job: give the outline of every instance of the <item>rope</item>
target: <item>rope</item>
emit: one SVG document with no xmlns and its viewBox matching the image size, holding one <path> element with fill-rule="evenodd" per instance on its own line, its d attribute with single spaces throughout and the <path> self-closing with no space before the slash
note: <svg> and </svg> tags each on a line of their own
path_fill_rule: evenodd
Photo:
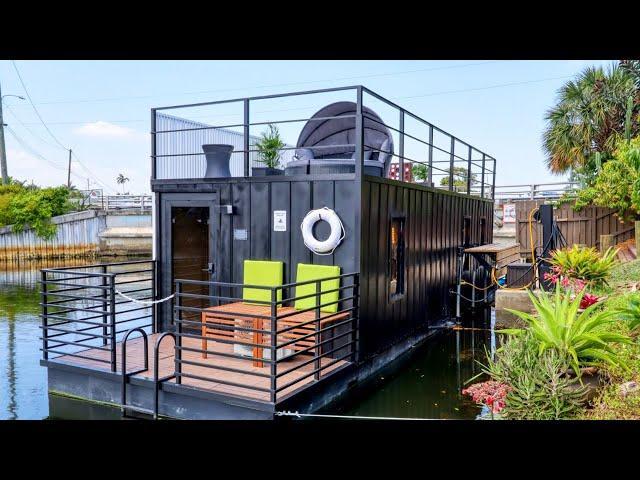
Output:
<svg viewBox="0 0 640 480">
<path fill-rule="evenodd" d="M 300 418 L 306 417 L 327 418 L 353 419 L 356 420 L 388 420 L 411 421 L 427 421 L 434 420 L 436 419 L 420 418 L 387 417 L 358 416 L 344 415 L 333 415 L 311 414 L 302 414 L 297 412 L 285 411 L 278 411 L 273 415 L 280 416 L 286 416 Z"/>
<path fill-rule="evenodd" d="M 134 303 L 147 306 L 151 306 L 156 304 L 165 302 L 171 299 L 175 296 L 175 293 L 165 298 L 153 301 L 142 301 L 128 296 L 116 289 L 115 288 L 115 293 L 116 293 L 122 297 Z"/>
</svg>

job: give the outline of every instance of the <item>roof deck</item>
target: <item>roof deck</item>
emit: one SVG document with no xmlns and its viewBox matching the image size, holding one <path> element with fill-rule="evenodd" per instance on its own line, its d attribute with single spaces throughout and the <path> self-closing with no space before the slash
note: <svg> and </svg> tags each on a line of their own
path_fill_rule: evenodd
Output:
<svg viewBox="0 0 640 480">
<path fill-rule="evenodd" d="M 359 180 L 365 175 L 372 175 L 493 199 L 495 182 L 496 160 L 490 155 L 434 125 L 406 109 L 363 86 L 344 87 L 153 108 L 151 133 L 152 187 L 187 180 L 197 182 L 247 178 L 278 181 L 335 178 Z M 283 145 L 278 150 L 281 175 L 265 178 L 258 170 L 263 167 L 257 142 L 271 125 L 279 128 Z M 228 162 L 228 174 L 223 177 L 206 177 L 207 161 L 203 146 L 225 143 L 233 147 Z M 385 164 L 379 173 L 375 167 L 376 158 Z M 300 169 L 306 156 L 310 154 L 309 167 Z M 388 141 L 382 141 L 381 135 L 388 135 Z M 328 133 L 317 132 L 328 128 Z"/>
</svg>

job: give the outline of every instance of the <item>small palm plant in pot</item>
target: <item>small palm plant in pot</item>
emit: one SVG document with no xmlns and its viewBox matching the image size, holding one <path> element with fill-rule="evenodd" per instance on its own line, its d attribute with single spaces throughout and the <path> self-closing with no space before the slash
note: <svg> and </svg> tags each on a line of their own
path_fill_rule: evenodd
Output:
<svg viewBox="0 0 640 480">
<path fill-rule="evenodd" d="M 254 167 L 252 170 L 254 176 L 283 175 L 284 171 L 278 168 L 280 165 L 280 150 L 286 146 L 281 137 L 277 126 L 270 124 L 267 131 L 262 132 L 259 140 L 254 144 L 258 152 L 258 157 L 257 161 L 265 165 L 264 167 Z"/>
</svg>

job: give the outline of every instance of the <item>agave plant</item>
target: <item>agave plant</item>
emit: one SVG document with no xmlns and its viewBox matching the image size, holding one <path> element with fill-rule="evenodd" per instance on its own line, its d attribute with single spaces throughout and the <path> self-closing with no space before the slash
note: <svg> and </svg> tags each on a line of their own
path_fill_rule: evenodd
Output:
<svg viewBox="0 0 640 480">
<path fill-rule="evenodd" d="M 630 299 L 628 304 L 624 307 L 617 309 L 616 312 L 620 318 L 628 322 L 629 329 L 633 331 L 640 328 L 640 298 L 635 297 Z"/>
<path fill-rule="evenodd" d="M 609 275 L 612 268 L 616 263 L 617 249 L 609 248 L 602 255 L 594 247 L 583 247 L 575 245 L 570 248 L 557 250 L 553 252 L 549 262 L 555 270 L 560 276 L 584 281 L 596 285 L 606 284 Z"/>
<path fill-rule="evenodd" d="M 624 335 L 608 331 L 606 325 L 615 321 L 615 312 L 611 310 L 596 311 L 598 304 L 594 304 L 580 312 L 579 310 L 584 291 L 577 294 L 573 299 L 568 295 L 563 295 L 560 284 L 556 284 L 555 294 L 541 293 L 538 298 L 529 291 L 527 291 L 536 311 L 537 315 L 510 309 L 506 309 L 526 322 L 538 343 L 539 355 L 549 349 L 554 349 L 570 358 L 570 365 L 579 376 L 581 366 L 598 366 L 603 363 L 620 367 L 627 368 L 611 346 L 617 343 L 630 343 L 631 339 Z M 504 333 L 521 333 L 521 330 L 503 330 Z"/>
</svg>

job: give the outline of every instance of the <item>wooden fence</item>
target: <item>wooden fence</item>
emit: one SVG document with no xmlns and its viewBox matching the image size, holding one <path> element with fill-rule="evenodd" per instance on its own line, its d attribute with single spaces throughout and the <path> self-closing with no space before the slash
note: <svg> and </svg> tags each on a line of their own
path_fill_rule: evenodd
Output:
<svg viewBox="0 0 640 480">
<path fill-rule="evenodd" d="M 567 245 L 582 244 L 599 248 L 600 240 L 600 235 L 610 234 L 614 236 L 614 243 L 619 244 L 634 237 L 634 225 L 633 221 L 622 223 L 614 214 L 614 210 L 600 207 L 588 207 L 579 212 L 574 211 L 571 204 L 565 204 L 560 207 L 554 207 L 554 218 L 567 241 Z M 520 245 L 520 255 L 526 258 L 531 258 L 531 249 L 529 239 L 528 217 L 531 210 L 544 203 L 544 199 L 537 200 L 523 200 L 513 201 L 516 205 L 516 240 Z M 542 226 L 534 221 L 533 226 L 535 242 L 537 246 L 542 245 Z"/>
</svg>

